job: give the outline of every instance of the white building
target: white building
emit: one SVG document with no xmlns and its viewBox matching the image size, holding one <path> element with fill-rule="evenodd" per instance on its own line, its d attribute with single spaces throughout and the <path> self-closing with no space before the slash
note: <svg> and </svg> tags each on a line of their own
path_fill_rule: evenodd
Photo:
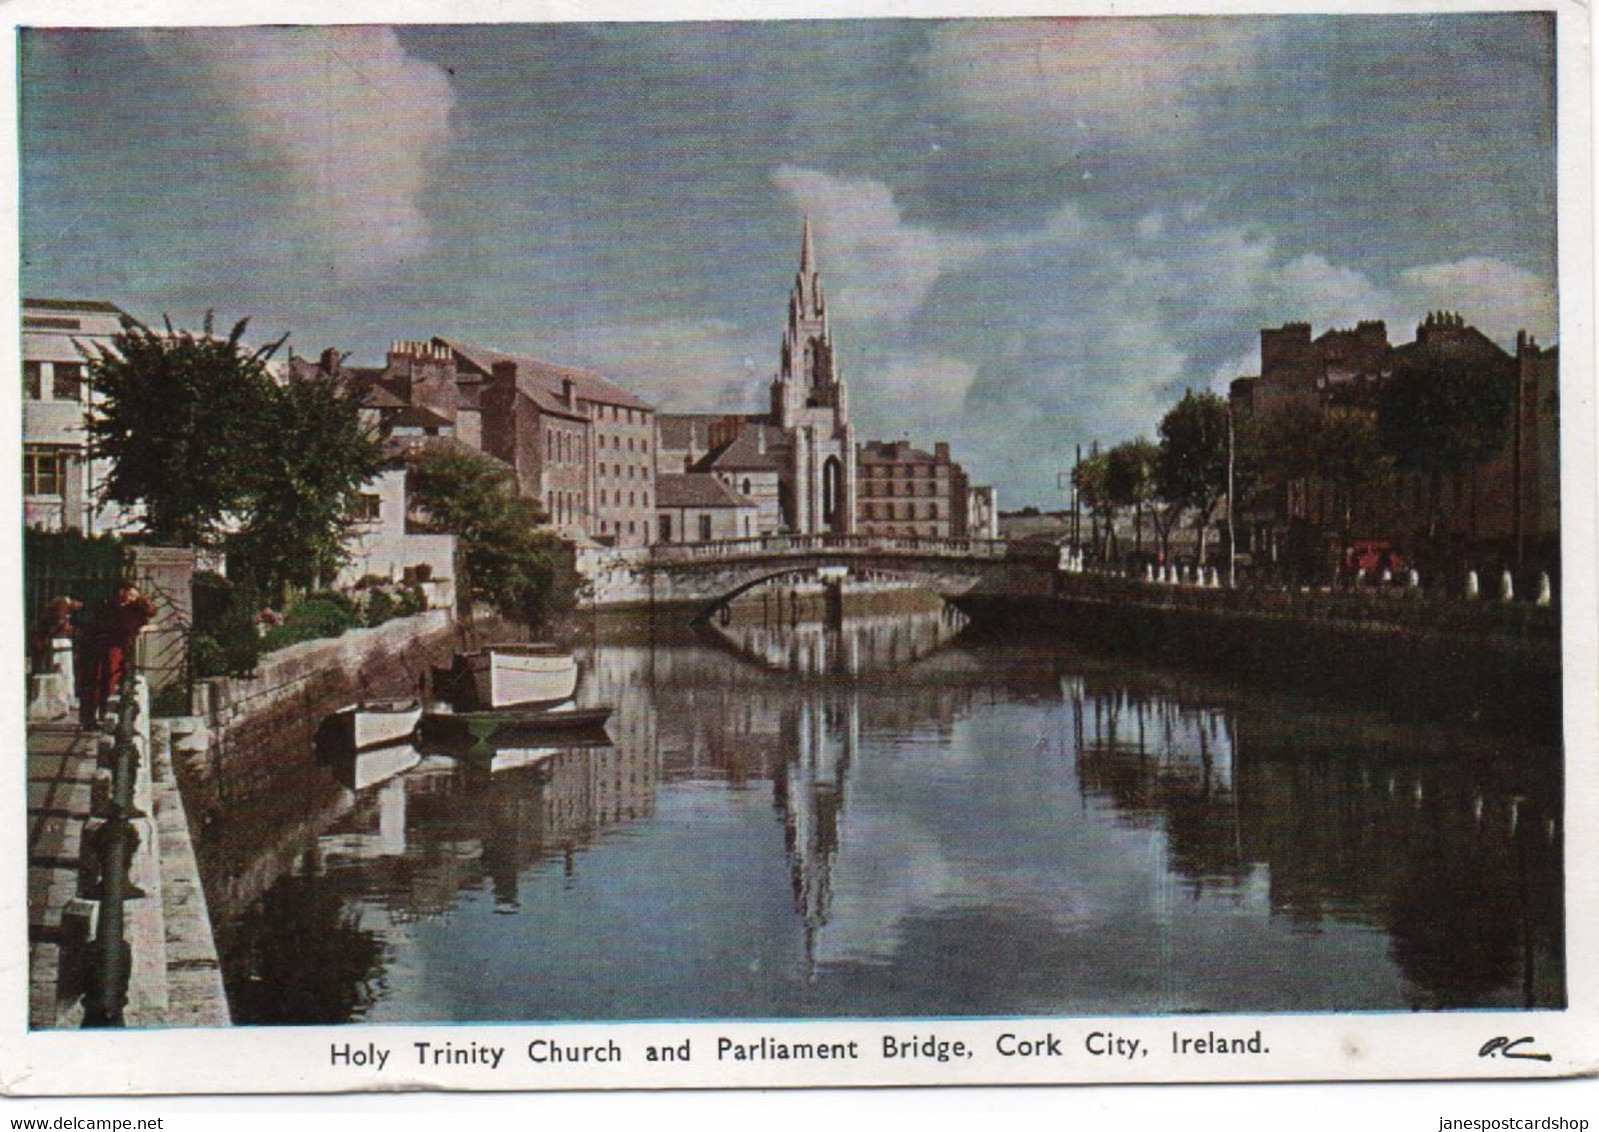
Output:
<svg viewBox="0 0 1599 1132">
<path fill-rule="evenodd" d="M 108 302 L 96 300 L 23 299 L 22 318 L 23 404 L 23 497 L 25 526 L 53 530 L 74 529 L 96 535 L 126 527 L 129 516 L 117 505 L 97 506 L 96 495 L 107 475 L 106 462 L 86 459 L 86 418 L 89 394 L 85 379 L 85 360 L 79 345 L 92 350 L 96 344 L 107 344 L 120 330 L 121 309 Z"/>
</svg>

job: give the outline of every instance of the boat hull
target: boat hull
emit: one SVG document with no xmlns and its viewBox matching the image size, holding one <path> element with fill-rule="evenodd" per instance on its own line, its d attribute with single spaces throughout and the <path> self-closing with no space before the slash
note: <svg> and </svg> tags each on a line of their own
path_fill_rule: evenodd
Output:
<svg viewBox="0 0 1599 1132">
<path fill-rule="evenodd" d="M 357 751 L 403 742 L 415 733 L 423 714 L 423 708 L 418 700 L 400 701 L 377 701 L 354 704 L 335 714 L 335 732 L 346 747 Z"/>
<path fill-rule="evenodd" d="M 523 647 L 491 647 L 462 657 L 474 705 L 488 709 L 552 705 L 571 699 L 576 691 L 579 671 L 576 659 L 569 654 L 552 650 Z"/>
</svg>

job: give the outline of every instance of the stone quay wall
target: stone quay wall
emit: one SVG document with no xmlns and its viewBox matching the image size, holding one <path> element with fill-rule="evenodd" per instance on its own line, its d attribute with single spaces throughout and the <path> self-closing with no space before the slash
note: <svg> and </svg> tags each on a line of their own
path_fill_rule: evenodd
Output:
<svg viewBox="0 0 1599 1132">
<path fill-rule="evenodd" d="M 303 642 L 263 656 L 256 672 L 249 677 L 215 678 L 196 682 L 192 694 L 190 718 L 172 721 L 173 754 L 192 814 L 204 825 L 215 819 L 232 803 L 272 789 L 286 751 L 309 761 L 317 731 L 329 715 L 357 700 L 431 694 L 431 667 L 448 665 L 455 650 L 464 646 L 466 630 L 445 610 L 432 610 L 371 628 L 350 630 L 338 637 Z"/>
<path fill-rule="evenodd" d="M 1376 598 L 1330 593 L 1290 594 L 1155 586 L 1089 575 L 1063 577 L 1053 595 L 972 595 L 954 600 L 973 620 L 972 632 L 1001 638 L 1046 634 L 1091 650 L 1371 702 L 1425 718 L 1477 723 L 1516 730 L 1552 744 L 1560 741 L 1562 690 L 1558 610 L 1523 606 L 1443 604 L 1397 592 Z"/>
</svg>

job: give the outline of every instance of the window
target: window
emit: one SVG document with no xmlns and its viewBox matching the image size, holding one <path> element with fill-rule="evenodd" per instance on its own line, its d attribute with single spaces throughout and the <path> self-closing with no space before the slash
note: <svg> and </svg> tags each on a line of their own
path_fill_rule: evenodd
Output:
<svg viewBox="0 0 1599 1132">
<path fill-rule="evenodd" d="M 646 508 L 650 507 L 649 497 L 647 493 L 641 495 L 642 501 L 642 506 Z"/>
<path fill-rule="evenodd" d="M 672 540 L 672 522 L 670 513 L 662 513 L 658 518 L 659 541 L 663 543 L 670 543 Z"/>
<path fill-rule="evenodd" d="M 53 364 L 52 396 L 57 400 L 76 401 L 81 399 L 83 376 L 83 366 L 79 363 L 58 363 Z"/>
<path fill-rule="evenodd" d="M 648 440 L 640 440 L 640 451 L 646 453 L 649 451 Z"/>
<path fill-rule="evenodd" d="M 64 454 L 57 449 L 35 448 L 24 452 L 24 494 L 39 496 L 59 496 L 63 495 L 64 473 Z"/>
<path fill-rule="evenodd" d="M 628 492 L 628 504 L 630 508 L 636 506 L 635 497 L 635 492 Z"/>
<path fill-rule="evenodd" d="M 599 492 L 599 502 L 602 507 L 607 505 L 608 500 L 607 493 L 603 488 Z"/>
<path fill-rule="evenodd" d="M 381 498 L 378 494 L 363 493 L 357 496 L 355 504 L 355 517 L 357 521 L 370 522 L 376 522 L 381 520 Z"/>
<path fill-rule="evenodd" d="M 937 503 L 936 502 L 929 504 L 929 518 L 936 520 L 939 518 L 939 511 Z"/>
<path fill-rule="evenodd" d="M 699 537 L 701 542 L 707 542 L 711 540 L 712 536 L 712 517 L 708 514 L 701 514 L 699 517 Z"/>
<path fill-rule="evenodd" d="M 742 494 L 748 496 L 752 494 L 752 487 L 751 480 L 747 477 L 743 480 L 742 487 Z"/>
<path fill-rule="evenodd" d="M 629 519 L 628 524 L 628 532 L 630 535 L 635 533 L 635 521 Z"/>
<path fill-rule="evenodd" d="M 23 365 L 23 391 L 25 399 L 38 400 L 42 398 L 42 364 L 35 361 L 25 361 Z"/>
<path fill-rule="evenodd" d="M 602 462 L 597 465 L 598 474 L 602 476 L 606 474 L 606 465 Z"/>
<path fill-rule="evenodd" d="M 629 437 L 627 441 L 627 447 L 629 452 L 635 451 L 635 438 Z"/>
</svg>

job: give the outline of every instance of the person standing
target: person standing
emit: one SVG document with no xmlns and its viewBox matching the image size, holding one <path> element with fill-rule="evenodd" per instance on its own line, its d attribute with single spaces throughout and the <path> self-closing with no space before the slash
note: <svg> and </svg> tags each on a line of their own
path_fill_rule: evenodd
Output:
<svg viewBox="0 0 1599 1132">
<path fill-rule="evenodd" d="M 132 657 L 139 633 L 155 616 L 156 608 L 131 580 L 124 580 L 101 608 L 84 636 L 79 681 L 80 721 L 84 727 L 93 727 L 109 699 L 119 688 Z"/>
</svg>

